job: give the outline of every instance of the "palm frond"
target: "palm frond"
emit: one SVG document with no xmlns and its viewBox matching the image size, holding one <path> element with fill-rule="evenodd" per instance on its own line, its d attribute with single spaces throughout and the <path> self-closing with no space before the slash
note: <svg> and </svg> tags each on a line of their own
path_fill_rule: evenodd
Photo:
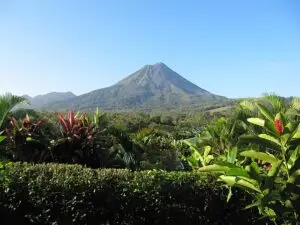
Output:
<svg viewBox="0 0 300 225">
<path fill-rule="evenodd" d="M 7 116 L 12 109 L 16 106 L 21 103 L 27 103 L 27 99 L 26 98 L 14 95 L 11 94 L 11 93 L 7 93 L 4 95 L 0 96 L 0 127 L 1 127 L 3 123 L 7 117 Z"/>
</svg>

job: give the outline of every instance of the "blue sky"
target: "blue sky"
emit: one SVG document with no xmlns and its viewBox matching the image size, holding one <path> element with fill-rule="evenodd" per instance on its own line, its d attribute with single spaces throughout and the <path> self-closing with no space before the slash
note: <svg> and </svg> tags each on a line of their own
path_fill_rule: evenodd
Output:
<svg viewBox="0 0 300 225">
<path fill-rule="evenodd" d="M 179 1 L 169 0 L 111 0 L 107 1 L 97 0 L 93 1 L 61 0 L 42 1 L 38 0 L 0 0 L 0 93 L 7 91 L 17 94 L 28 94 L 32 96 L 53 91 L 70 91 L 79 94 L 111 85 L 145 65 L 162 62 L 195 84 L 214 93 L 230 97 L 260 96 L 264 92 L 273 92 L 285 96 L 299 95 L 300 71 L 300 0 L 253 0 L 249 1 L 239 0 L 194 0 Z"/>
</svg>

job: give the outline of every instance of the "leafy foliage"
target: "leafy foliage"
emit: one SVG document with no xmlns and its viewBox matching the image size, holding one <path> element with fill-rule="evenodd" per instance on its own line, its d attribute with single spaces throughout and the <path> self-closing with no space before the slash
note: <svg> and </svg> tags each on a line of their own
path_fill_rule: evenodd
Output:
<svg viewBox="0 0 300 225">
<path fill-rule="evenodd" d="M 8 123 L 5 129 L 6 142 L 5 151 L 11 159 L 18 161 L 23 161 L 42 162 L 44 159 L 46 153 L 48 140 L 41 131 L 40 128 L 43 125 L 44 121 L 38 120 L 35 124 L 27 114 L 24 119 L 17 120 L 13 117 L 9 118 Z"/>
<path fill-rule="evenodd" d="M 300 185 L 299 181 L 300 175 L 300 166 L 299 161 L 300 151 L 300 134 L 299 125 L 300 121 L 288 119 L 286 115 L 289 110 L 279 97 L 270 95 L 265 98 L 268 106 L 258 103 L 254 103 L 257 108 L 259 117 L 249 118 L 248 122 L 254 125 L 262 128 L 263 133 L 254 134 L 240 137 L 239 145 L 243 150 L 239 155 L 246 158 L 244 161 L 232 162 L 226 162 L 218 161 L 211 165 L 205 166 L 199 169 L 201 172 L 219 172 L 223 174 L 219 176 L 220 180 L 226 183 L 229 187 L 229 191 L 228 200 L 230 197 L 232 187 L 237 187 L 249 193 L 253 198 L 253 203 L 247 206 L 246 209 L 257 207 L 260 213 L 275 223 L 286 224 L 299 224 L 300 200 L 299 191 Z M 257 148 L 246 150 L 253 147 L 253 143 Z M 254 109 L 247 104 L 250 109 L 254 112 Z M 265 164 L 261 168 L 260 164 Z"/>
<path fill-rule="evenodd" d="M 173 140 L 174 140 L 171 134 L 167 132 L 164 132 L 156 128 L 145 128 L 132 135 L 133 143 L 137 145 L 141 148 L 142 152 L 141 161 L 143 169 L 153 169 L 151 168 L 171 170 L 170 169 L 182 168 L 182 166 L 178 160 L 180 152 L 172 145 Z"/>
<path fill-rule="evenodd" d="M 226 189 L 217 183 L 213 175 L 194 172 L 171 172 L 152 170 L 153 171 L 132 172 L 128 170 L 105 169 L 95 170 L 76 165 L 43 164 L 37 165 L 13 163 L 7 173 L 7 182 L 0 184 L 0 189 L 2 194 L 0 204 L 0 224 L 7 224 L 88 224 L 137 224 L 141 225 L 166 224 L 224 224 L 224 220 L 229 224 L 261 224 L 254 212 L 241 210 L 240 206 L 243 202 L 248 201 L 242 193 L 234 192 L 231 203 L 226 205 Z"/>
</svg>

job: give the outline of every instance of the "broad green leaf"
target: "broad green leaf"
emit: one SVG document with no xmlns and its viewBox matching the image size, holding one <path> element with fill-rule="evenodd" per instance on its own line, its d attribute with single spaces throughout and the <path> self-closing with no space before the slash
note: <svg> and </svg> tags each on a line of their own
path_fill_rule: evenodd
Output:
<svg viewBox="0 0 300 225">
<path fill-rule="evenodd" d="M 250 165 L 250 169 L 249 174 L 251 178 L 259 181 L 261 180 L 260 173 L 260 169 L 256 162 L 252 162 Z"/>
<path fill-rule="evenodd" d="M 277 215 L 276 214 L 274 210 L 270 208 L 266 207 L 265 208 L 264 213 L 268 215 L 269 218 L 276 218 Z"/>
<path fill-rule="evenodd" d="M 194 146 L 196 142 L 196 138 L 192 138 L 190 139 L 186 139 L 182 141 L 189 146 Z"/>
<path fill-rule="evenodd" d="M 293 172 L 290 176 L 287 182 L 289 183 L 293 183 L 294 184 L 297 179 L 298 176 L 300 176 L 300 167 L 299 169 Z"/>
<path fill-rule="evenodd" d="M 7 137 L 4 136 L 0 136 L 0 142 L 1 142 Z"/>
<path fill-rule="evenodd" d="M 204 165 L 205 167 L 205 162 L 202 156 L 196 147 L 191 145 L 190 148 L 192 150 L 192 154 L 191 157 L 192 157 L 197 161 L 199 161 L 200 159 L 200 161 L 203 167 Z"/>
<path fill-rule="evenodd" d="M 265 120 L 258 118 L 248 118 L 247 121 L 255 125 L 257 125 L 263 127 L 265 126 Z"/>
<path fill-rule="evenodd" d="M 190 148 L 192 151 L 192 158 L 193 156 L 196 160 L 200 160 L 201 156 L 201 155 L 197 149 L 198 148 L 196 148 L 192 146 L 190 146 Z"/>
<path fill-rule="evenodd" d="M 227 153 L 227 161 L 231 163 L 234 163 L 236 159 L 237 153 L 237 147 L 235 147 L 233 148 L 228 150 Z"/>
<path fill-rule="evenodd" d="M 290 122 L 284 127 L 288 129 L 289 133 L 293 134 L 290 136 L 294 136 L 295 134 L 298 130 L 299 125 L 300 121 L 295 121 L 297 122 Z"/>
<path fill-rule="evenodd" d="M 277 176 L 283 163 L 283 160 L 280 160 L 276 162 L 277 163 L 272 164 L 272 169 L 268 172 L 268 176 L 273 176 L 271 177 L 276 176 Z"/>
<path fill-rule="evenodd" d="M 205 146 L 204 149 L 204 153 L 203 157 L 206 158 L 209 154 L 211 150 L 211 146 Z"/>
<path fill-rule="evenodd" d="M 272 163 L 272 164 L 277 162 L 278 160 L 275 156 L 269 153 L 258 152 L 253 150 L 247 150 L 249 151 L 244 151 L 239 154 L 242 156 L 252 158 L 254 159 L 258 159 L 262 160 L 266 162 Z"/>
<path fill-rule="evenodd" d="M 290 133 L 286 133 L 284 134 L 280 137 L 282 145 L 285 146 L 286 146 L 286 145 L 290 139 L 291 134 Z"/>
<path fill-rule="evenodd" d="M 215 163 L 216 165 L 225 166 L 229 168 L 241 168 L 241 167 L 233 163 L 228 162 L 224 161 L 219 161 Z"/>
<path fill-rule="evenodd" d="M 231 169 L 229 167 L 225 166 L 218 165 L 214 164 L 215 165 L 210 165 L 199 168 L 199 171 L 202 172 L 227 172 Z"/>
<path fill-rule="evenodd" d="M 247 171 L 244 169 L 240 167 L 236 167 L 238 168 L 230 168 L 228 172 L 226 172 L 226 175 L 231 176 L 241 176 L 247 178 L 249 178 L 250 177 Z"/>
<path fill-rule="evenodd" d="M 221 175 L 219 178 L 226 183 L 231 186 L 236 186 L 241 188 L 247 191 L 251 190 L 256 192 L 261 193 L 260 188 L 256 186 L 249 182 L 243 179 L 235 177 L 236 176 L 229 176 Z"/>
<path fill-rule="evenodd" d="M 296 131 L 292 137 L 294 139 L 300 139 L 300 131 L 297 131 L 297 133 Z"/>
<path fill-rule="evenodd" d="M 189 165 L 193 168 L 194 167 L 198 167 L 199 165 L 199 161 L 198 161 L 194 158 L 193 157 L 189 157 L 187 160 Z"/>
<path fill-rule="evenodd" d="M 270 121 L 274 121 L 274 117 L 270 111 L 263 105 L 259 103 L 256 103 L 257 106 L 260 111 L 265 117 L 266 118 Z"/>
<path fill-rule="evenodd" d="M 259 136 L 251 135 L 244 135 L 239 138 L 239 140 L 238 144 L 247 144 L 251 143 L 256 144 L 272 149 L 279 151 L 281 151 L 281 147 L 274 143 L 266 139 L 258 137 Z"/>
<path fill-rule="evenodd" d="M 240 167 L 234 164 L 226 162 L 221 162 L 223 161 L 219 162 L 218 162 L 212 165 L 205 166 L 201 168 L 199 168 L 199 171 L 204 172 L 216 172 L 231 173 L 232 175 L 236 175 L 249 177 L 249 174 L 248 176 L 247 171 Z"/>
<path fill-rule="evenodd" d="M 258 181 L 254 179 L 250 178 L 249 174 L 248 176 L 238 176 L 236 177 L 244 180 L 245 180 L 250 183 L 251 183 L 256 186 L 260 186 L 258 185 Z"/>
<path fill-rule="evenodd" d="M 280 141 L 273 137 L 269 135 L 265 134 L 259 134 L 258 136 L 261 138 L 268 140 L 280 146 L 281 146 Z"/>
<path fill-rule="evenodd" d="M 298 158 L 300 155 L 300 146 L 299 146 L 294 150 L 293 151 L 289 158 L 287 163 L 288 169 L 291 169 L 295 162 Z"/>
<path fill-rule="evenodd" d="M 280 160 L 276 162 L 277 163 L 272 164 L 272 167 L 270 171 L 268 172 L 266 180 L 264 184 L 264 185 L 263 189 L 265 190 L 269 190 L 266 192 L 269 192 L 273 187 L 275 179 L 277 176 L 280 170 L 283 163 L 283 160 Z"/>
<path fill-rule="evenodd" d="M 297 170 L 300 169 L 300 157 L 297 157 L 297 158 L 293 165 L 289 170 L 289 174 L 291 174 Z"/>
<path fill-rule="evenodd" d="M 257 206 L 261 205 L 261 201 L 259 200 L 251 204 L 246 206 L 244 209 L 249 209 L 255 207 L 259 207 Z"/>
<path fill-rule="evenodd" d="M 261 198 L 262 204 L 271 206 L 268 204 L 273 201 L 281 200 L 281 194 L 280 196 L 281 191 L 279 190 L 272 190 L 272 192 L 265 194 L 264 192 L 264 195 L 262 199 Z"/>
<path fill-rule="evenodd" d="M 204 159 L 205 163 L 205 164 L 209 164 L 214 158 L 214 156 L 213 155 L 209 155 Z"/>
</svg>

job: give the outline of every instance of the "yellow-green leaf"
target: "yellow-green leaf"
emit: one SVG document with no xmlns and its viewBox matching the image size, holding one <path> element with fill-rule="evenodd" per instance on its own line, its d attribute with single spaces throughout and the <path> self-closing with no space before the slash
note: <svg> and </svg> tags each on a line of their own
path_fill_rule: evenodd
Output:
<svg viewBox="0 0 300 225">
<path fill-rule="evenodd" d="M 259 193 L 261 193 L 261 191 L 258 186 L 256 186 L 249 182 L 243 179 L 233 176 L 229 176 L 221 175 L 219 178 L 226 183 L 231 186 L 236 186 L 241 188 L 247 191 L 248 189 L 255 191 Z"/>
<path fill-rule="evenodd" d="M 291 174 L 291 175 L 288 180 L 288 183 L 295 183 L 296 180 L 299 175 L 300 177 L 300 169 L 299 169 L 295 171 Z"/>
<path fill-rule="evenodd" d="M 257 125 L 263 127 L 265 126 L 265 120 L 258 118 L 248 118 L 247 121 L 255 125 Z"/>
<path fill-rule="evenodd" d="M 273 121 L 274 121 L 274 117 L 270 111 L 263 105 L 259 103 L 256 103 L 257 106 L 260 111 L 268 120 Z"/>
<path fill-rule="evenodd" d="M 216 165 L 210 165 L 206 166 L 199 168 L 199 171 L 202 172 L 227 172 L 231 169 L 230 168 L 226 166 Z"/>
<path fill-rule="evenodd" d="M 293 150 L 292 154 L 290 156 L 290 158 L 289 158 L 287 163 L 288 169 L 291 169 L 295 162 L 298 158 L 300 154 L 300 146 L 299 146 L 294 150 Z"/>
<path fill-rule="evenodd" d="M 259 134 L 258 136 L 261 138 L 271 141 L 276 144 L 280 146 L 281 146 L 280 141 L 273 137 L 267 134 Z"/>
<path fill-rule="evenodd" d="M 257 159 L 259 159 L 273 164 L 274 163 L 278 162 L 278 159 L 273 155 L 269 153 L 258 152 L 253 150 L 247 150 L 249 151 L 244 151 L 240 153 L 241 156 Z"/>
</svg>

